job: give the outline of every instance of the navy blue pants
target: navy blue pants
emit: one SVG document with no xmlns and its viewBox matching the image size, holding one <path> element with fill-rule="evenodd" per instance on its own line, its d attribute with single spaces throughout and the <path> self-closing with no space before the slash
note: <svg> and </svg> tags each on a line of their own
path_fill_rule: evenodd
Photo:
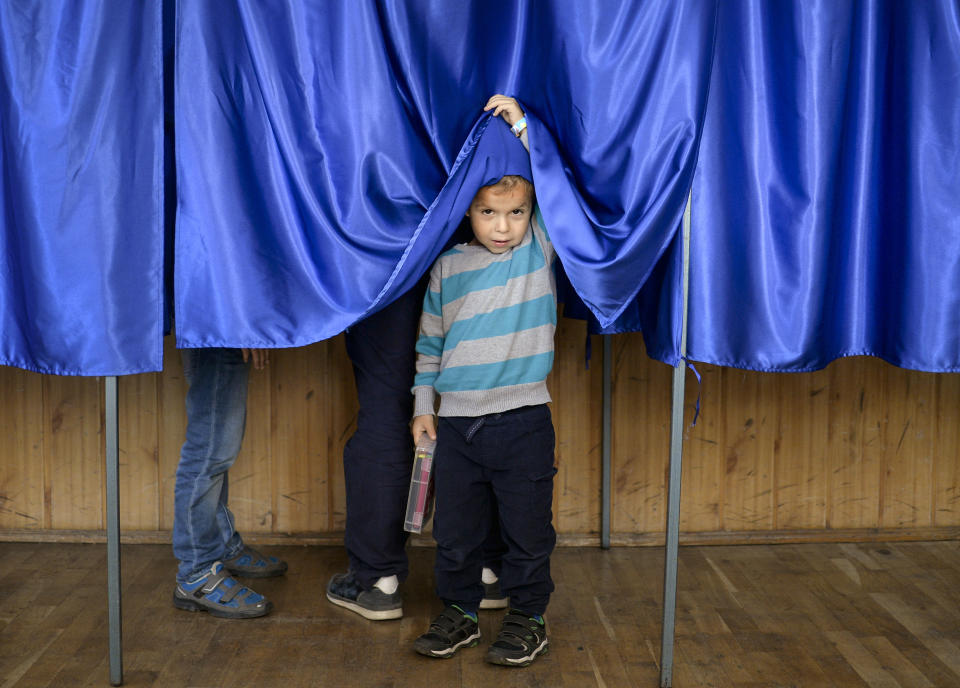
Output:
<svg viewBox="0 0 960 688">
<path fill-rule="evenodd" d="M 543 614 L 554 588 L 550 573 L 549 558 L 557 541 L 552 521 L 555 434 L 549 409 L 545 404 L 479 417 L 441 417 L 438 430 L 438 444 L 434 467 L 436 502 L 433 533 L 437 543 L 435 572 L 438 596 L 447 604 L 457 604 L 468 611 L 476 611 L 483 594 L 481 578 L 485 546 L 494 517 L 498 522 L 505 547 L 499 573 L 502 592 L 510 598 L 511 607 L 533 614 Z"/>
<path fill-rule="evenodd" d="M 353 366 L 359 405 L 357 428 L 344 447 L 346 510 L 345 542 L 350 567 L 364 589 L 370 589 L 379 577 L 394 575 L 402 582 L 408 576 L 408 561 L 405 549 L 407 535 L 403 527 L 412 468 L 414 448 L 409 426 L 413 411 L 412 385 L 415 373 L 415 344 L 427 281 L 424 280 L 387 307 L 350 327 L 345 336 L 346 349 Z M 494 527 L 484 550 L 484 562 L 499 575 L 502 544 Z"/>
<path fill-rule="evenodd" d="M 407 535 L 403 528 L 414 450 L 409 425 L 413 410 L 412 382 L 415 374 L 415 346 L 425 287 L 419 284 L 384 309 L 350 327 L 346 334 L 346 348 L 353 366 L 359 405 L 356 430 L 344 447 L 344 462 L 346 505 L 345 543 L 351 568 L 364 588 L 368 589 L 382 576 L 397 575 L 402 582 L 409 572 L 405 547 Z"/>
</svg>

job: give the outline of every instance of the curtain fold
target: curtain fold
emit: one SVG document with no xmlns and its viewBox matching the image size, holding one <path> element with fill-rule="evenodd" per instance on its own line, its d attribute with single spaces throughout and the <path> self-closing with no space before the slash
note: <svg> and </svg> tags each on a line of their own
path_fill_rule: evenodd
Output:
<svg viewBox="0 0 960 688">
<path fill-rule="evenodd" d="M 960 147 L 960 4 L 943 0 L 832 2 L 825 0 L 705 0 L 553 3 L 419 0 L 176 2 L 174 98 L 164 92 L 162 15 L 173 3 L 80 3 L 9 0 L 0 4 L 0 364 L 59 374 L 105 375 L 159 370 L 163 360 L 165 220 L 176 180 L 175 322 L 179 346 L 296 346 L 331 337 L 414 285 L 457 230 L 459 205 L 475 181 L 484 101 L 495 92 L 515 94 L 530 114 L 531 167 L 541 208 L 562 262 L 566 313 L 590 319 L 592 331 L 643 331 L 649 355 L 672 364 L 678 360 L 681 306 L 679 223 L 689 189 L 694 193 L 688 357 L 717 364 L 762 370 L 811 371 L 840 356 L 873 355 L 905 368 L 960 372 L 960 195 L 956 191 Z M 164 108 L 172 108 L 177 176 L 164 175 Z"/>
<path fill-rule="evenodd" d="M 798 0 L 790 2 L 721 2 L 709 102 L 693 189 L 689 355 L 695 360 L 756 370 L 799 371 L 821 368 L 838 356 L 873 355 L 901 367 L 940 372 L 960 370 L 960 33 L 960 4 L 938 0 L 857 2 Z"/>
<path fill-rule="evenodd" d="M 183 1 L 179 4 L 176 113 L 179 192 L 176 261 L 176 327 L 179 346 L 295 346 L 330 337 L 400 295 L 427 270 L 456 227 L 420 222 L 452 177 L 457 157 L 487 98 L 498 91 L 516 95 L 530 114 L 531 159 L 540 205 L 568 277 L 593 316 L 606 325 L 621 317 L 666 249 L 678 225 L 695 163 L 696 144 L 705 110 L 715 13 L 715 1 L 601 3 L 367 2 L 349 4 L 299 1 L 280 4 L 240 2 L 225 6 Z"/>
<path fill-rule="evenodd" d="M 162 222 L 162 60 L 160 3 L 28 2 L 13 0 L 0 3 L 0 280 L 0 363 L 45 373 L 91 375 L 110 375 L 159 370 L 162 366 L 163 233 Z"/>
</svg>

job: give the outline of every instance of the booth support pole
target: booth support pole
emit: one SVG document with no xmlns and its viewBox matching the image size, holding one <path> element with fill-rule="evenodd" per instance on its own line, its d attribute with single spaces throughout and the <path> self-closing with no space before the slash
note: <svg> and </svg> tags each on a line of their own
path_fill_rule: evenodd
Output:
<svg viewBox="0 0 960 688">
<path fill-rule="evenodd" d="M 122 659 L 121 622 L 119 498 L 118 492 L 119 438 L 117 376 L 107 376 L 105 380 L 106 484 L 106 510 L 108 614 L 110 682 L 113 686 L 120 686 L 123 680 Z"/>
<path fill-rule="evenodd" d="M 612 384 L 612 344 L 611 335 L 603 335 L 603 375 L 602 390 L 603 398 L 602 413 L 602 508 L 601 547 L 608 550 L 610 546 L 611 499 L 611 461 L 612 413 L 611 406 Z"/>
<path fill-rule="evenodd" d="M 688 196 L 682 224 L 682 299 L 680 357 L 673 374 L 672 412 L 671 421 L 667 521 L 666 527 L 662 634 L 661 651 L 661 671 L 660 688 L 670 688 L 672 684 L 673 654 L 675 635 L 675 618 L 677 591 L 678 554 L 684 412 L 688 299 L 689 295 L 689 253 L 692 195 L 692 189 Z"/>
</svg>

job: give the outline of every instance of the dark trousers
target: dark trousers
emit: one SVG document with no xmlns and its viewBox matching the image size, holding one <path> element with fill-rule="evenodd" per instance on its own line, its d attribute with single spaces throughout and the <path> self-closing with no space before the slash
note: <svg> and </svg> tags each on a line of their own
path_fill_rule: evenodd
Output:
<svg viewBox="0 0 960 688">
<path fill-rule="evenodd" d="M 481 581 L 485 542 L 490 532 L 492 518 L 497 519 L 505 548 L 499 573 L 502 592 L 510 598 L 512 607 L 531 614 L 543 614 L 554 587 L 550 574 L 549 559 L 556 541 L 552 520 L 555 434 L 549 409 L 545 404 L 479 417 L 442 417 L 439 424 L 437 453 L 434 465 L 436 504 L 433 533 L 437 543 L 435 571 L 438 596 L 447 604 L 458 604 L 467 611 L 476 611 L 483 596 Z"/>
<path fill-rule="evenodd" d="M 425 288 L 424 283 L 412 289 L 384 309 L 350 327 L 346 334 L 346 348 L 353 366 L 359 405 L 356 430 L 344 447 L 346 507 L 345 543 L 351 568 L 364 588 L 368 589 L 382 576 L 397 575 L 402 582 L 409 572 L 405 546 L 407 536 L 403 526 L 414 452 L 409 426 L 413 410 L 412 384 L 415 373 L 415 344 Z"/>
</svg>

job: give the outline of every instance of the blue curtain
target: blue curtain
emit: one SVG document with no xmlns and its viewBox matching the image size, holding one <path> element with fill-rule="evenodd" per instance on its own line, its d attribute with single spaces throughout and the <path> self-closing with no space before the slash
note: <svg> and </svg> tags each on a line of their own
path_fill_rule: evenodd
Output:
<svg viewBox="0 0 960 688">
<path fill-rule="evenodd" d="M 162 101 L 160 3 L 37 1 L 8 0 L 0 3 L 0 305 L 0 363 L 46 373 L 108 375 L 158 370 L 162 367 L 163 247 L 162 214 Z"/>
<path fill-rule="evenodd" d="M 177 2 L 174 101 L 163 89 L 161 13 L 172 4 L 11 0 L 0 6 L 0 364 L 65 374 L 118 374 L 160 369 L 164 305 L 164 207 L 176 187 L 175 311 L 180 346 L 294 346 L 327 338 L 391 301 L 415 282 L 456 230 L 463 200 L 494 158 L 481 145 L 490 120 L 478 115 L 489 94 L 515 93 L 530 113 L 531 167 L 540 204 L 568 278 L 567 312 L 588 317 L 597 331 L 643 330 L 650 355 L 674 364 L 680 354 L 680 219 L 687 192 L 693 190 L 689 356 L 696 360 L 760 370 L 810 370 L 843 355 L 870 354 L 907 368 L 960 371 L 960 194 L 956 193 L 960 138 L 960 4 L 943 0 L 683 0 L 675 2 L 309 1 Z M 176 130 L 177 187 L 164 171 L 164 109 L 171 106 Z"/>
<path fill-rule="evenodd" d="M 593 315 L 604 325 L 624 321 L 624 315 L 676 232 L 695 165 L 696 144 L 705 110 L 716 3 L 700 0 L 667 3 L 302 2 L 223 4 L 181 1 L 178 20 L 176 125 L 179 190 L 176 260 L 176 328 L 179 346 L 295 346 L 330 337 L 402 293 L 426 271 L 460 221 L 423 222 L 425 213 L 450 184 L 462 183 L 454 170 L 477 140 L 469 135 L 488 96 L 498 92 L 517 94 L 530 114 L 531 161 L 539 202 L 567 274 Z"/>
<path fill-rule="evenodd" d="M 893 0 L 862 2 L 758 0 L 720 3 L 716 48 L 707 113 L 693 189 L 689 354 L 692 359 L 749 369 L 795 371 L 816 369 L 841 356 L 872 355 L 902 367 L 933 371 L 960 371 L 960 3 L 943 0 Z M 654 355 L 669 355 L 667 346 Z"/>
</svg>

